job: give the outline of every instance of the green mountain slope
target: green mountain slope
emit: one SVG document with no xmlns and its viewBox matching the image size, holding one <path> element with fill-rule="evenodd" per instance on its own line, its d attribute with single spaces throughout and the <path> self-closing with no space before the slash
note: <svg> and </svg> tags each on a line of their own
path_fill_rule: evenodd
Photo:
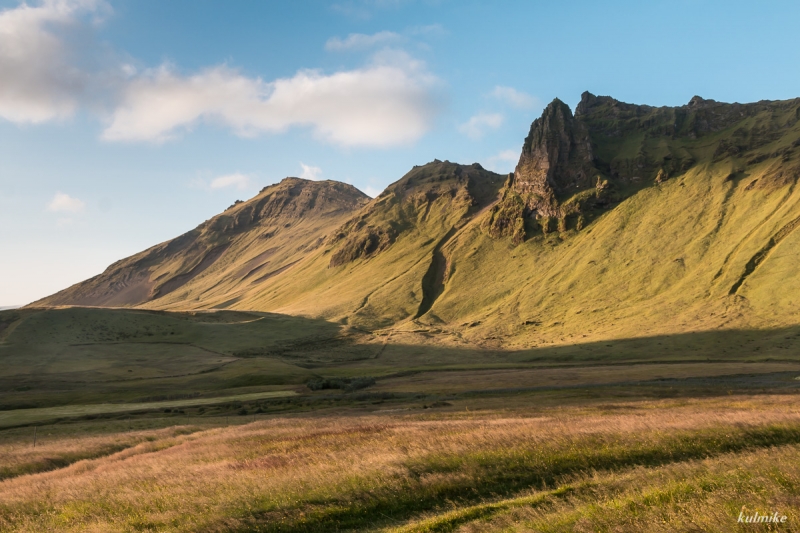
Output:
<svg viewBox="0 0 800 533">
<path fill-rule="evenodd" d="M 121 305 L 174 310 L 217 308 L 267 311 L 324 318 L 359 327 L 455 343 L 534 345 L 722 328 L 762 328 L 797 324 L 800 277 L 795 275 L 800 223 L 800 100 L 728 105 L 696 97 L 687 105 L 675 108 L 638 106 L 584 93 L 575 113 L 556 99 L 532 125 L 515 172 L 506 177 L 479 168 L 438 161 L 415 168 L 371 202 L 347 185 L 286 180 L 181 237 L 111 266 L 104 274 L 37 303 L 41 305 Z M 296 199 L 312 190 L 325 192 L 325 200 L 301 203 Z M 278 210 L 272 197 L 291 196 Z M 307 191 L 292 198 L 289 189 Z"/>
<path fill-rule="evenodd" d="M 556 100 L 533 126 L 514 177 L 487 223 L 490 233 L 509 236 L 504 242 L 475 229 L 452 246 L 451 256 L 457 257 L 451 282 L 453 290 L 446 291 L 433 308 L 436 318 L 449 324 L 475 324 L 464 333 L 472 339 L 513 336 L 525 343 L 579 341 L 599 336 L 607 338 L 724 327 L 764 327 L 798 323 L 794 303 L 800 295 L 800 280 L 795 274 L 800 206 L 796 183 L 800 173 L 800 100 L 729 105 L 695 98 L 683 108 L 655 108 L 625 104 L 586 93 L 573 118 L 567 107 Z M 455 288 L 471 284 L 470 298 L 463 298 Z"/>
</svg>

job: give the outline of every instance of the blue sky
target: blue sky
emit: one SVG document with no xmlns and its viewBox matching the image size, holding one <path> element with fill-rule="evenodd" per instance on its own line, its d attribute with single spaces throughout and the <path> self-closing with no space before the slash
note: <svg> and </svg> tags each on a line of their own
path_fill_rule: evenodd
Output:
<svg viewBox="0 0 800 533">
<path fill-rule="evenodd" d="M 111 262 L 183 233 L 232 204 L 289 175 L 349 182 L 373 196 L 414 166 L 437 158 L 466 163 L 478 162 L 501 173 L 512 171 L 527 130 L 546 104 L 557 96 L 574 107 L 584 90 L 636 103 L 683 106 L 694 94 L 718 100 L 743 102 L 800 97 L 800 39 L 796 30 L 800 9 L 798 2 L 622 1 L 597 2 L 350 0 L 275 2 L 187 0 L 63 0 L 33 1 L 0 0 L 0 307 L 30 302 L 102 271 Z"/>
</svg>

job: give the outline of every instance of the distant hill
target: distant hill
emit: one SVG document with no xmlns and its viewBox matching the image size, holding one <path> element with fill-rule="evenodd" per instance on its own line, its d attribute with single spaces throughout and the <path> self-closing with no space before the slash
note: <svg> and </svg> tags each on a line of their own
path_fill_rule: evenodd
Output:
<svg viewBox="0 0 800 533">
<path fill-rule="evenodd" d="M 105 273 L 30 305 L 123 306 L 178 310 L 211 308 L 268 311 L 322 318 L 395 335 L 415 335 L 452 343 L 527 345 L 734 327 L 775 327 L 799 323 L 800 277 L 796 275 L 800 219 L 800 99 L 746 104 L 726 104 L 695 97 L 687 105 L 675 108 L 634 105 L 584 92 L 575 112 L 557 99 L 532 124 L 515 172 L 505 177 L 474 166 L 437 161 L 413 169 L 372 201 L 350 185 L 289 178 L 234 206 L 189 233 L 111 265 Z"/>
<path fill-rule="evenodd" d="M 180 301 L 188 308 L 206 308 L 212 300 L 217 307 L 229 307 L 243 294 L 266 280 L 287 270 L 324 242 L 327 233 L 340 225 L 370 199 L 351 185 L 329 181 L 316 182 L 294 178 L 286 178 L 277 185 L 266 187 L 255 197 L 246 202 L 237 202 L 225 211 L 179 237 L 112 264 L 105 272 L 31 305 L 134 306 L 155 302 L 165 306 Z"/>
</svg>

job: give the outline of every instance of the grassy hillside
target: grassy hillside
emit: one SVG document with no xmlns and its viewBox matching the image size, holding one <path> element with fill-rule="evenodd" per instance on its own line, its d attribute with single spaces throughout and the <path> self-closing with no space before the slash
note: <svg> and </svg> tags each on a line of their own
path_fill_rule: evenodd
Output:
<svg viewBox="0 0 800 533">
<path fill-rule="evenodd" d="M 638 336 L 656 333 L 740 327 L 771 327 L 797 323 L 793 304 L 800 292 L 789 265 L 796 256 L 800 202 L 795 183 L 800 175 L 800 101 L 752 104 L 747 106 L 701 103 L 694 113 L 684 110 L 683 126 L 674 109 L 641 108 L 605 99 L 579 116 L 589 126 L 596 154 L 595 165 L 610 174 L 597 174 L 614 188 L 611 206 L 590 205 L 580 213 L 588 220 L 580 231 L 567 220 L 563 231 L 532 230 L 522 245 L 490 238 L 476 227 L 452 247 L 452 284 L 432 309 L 436 319 L 452 324 L 477 324 L 464 333 L 470 338 L 511 336 L 523 343 Z M 473 284 L 468 299 L 458 290 L 477 278 L 486 282 Z M 698 124 L 706 112 L 712 115 L 697 132 L 685 124 Z M 595 197 L 607 193 L 596 189 Z"/>
<path fill-rule="evenodd" d="M 440 259 L 442 246 L 466 224 L 477 216 L 495 200 L 504 178 L 474 165 L 465 166 L 439 161 L 414 169 L 370 203 L 339 229 L 325 247 L 311 255 L 289 274 L 278 276 L 251 298 L 238 303 L 233 307 L 275 310 L 282 313 L 318 316 L 370 329 L 394 324 L 418 316 L 435 289 L 436 279 L 444 265 Z"/>
<path fill-rule="evenodd" d="M 721 104 L 696 98 L 678 109 L 637 106 L 585 93 L 575 113 L 555 100 L 533 124 L 514 174 L 502 177 L 478 166 L 436 161 L 414 169 L 372 201 L 345 184 L 286 179 L 180 237 L 112 265 L 105 273 L 26 308 L 0 311 L 0 531 L 309 531 L 431 532 L 532 531 L 800 531 L 800 421 L 795 402 L 800 386 L 800 280 L 794 275 L 800 241 L 800 101 Z M 736 522 L 740 513 L 785 514 L 788 522 L 767 528 Z"/>
<path fill-rule="evenodd" d="M 437 343 L 466 343 L 524 347 L 723 328 L 775 328 L 797 324 L 795 305 L 800 289 L 793 275 L 800 203 L 800 100 L 731 105 L 695 98 L 684 107 L 666 108 L 633 105 L 585 93 L 574 115 L 563 103 L 555 100 L 533 124 L 515 173 L 507 178 L 472 166 L 437 161 L 414 169 L 372 201 L 343 184 L 287 180 L 234 207 L 190 233 L 112 266 L 102 275 L 35 304 L 120 305 L 167 310 L 210 309 L 255 310 L 313 317 L 396 336 L 414 332 L 435 337 Z"/>
</svg>

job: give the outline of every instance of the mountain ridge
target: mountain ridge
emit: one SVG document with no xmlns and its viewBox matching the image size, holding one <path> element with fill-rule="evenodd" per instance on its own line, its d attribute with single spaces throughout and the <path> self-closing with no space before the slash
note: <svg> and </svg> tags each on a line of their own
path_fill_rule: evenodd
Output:
<svg viewBox="0 0 800 533">
<path fill-rule="evenodd" d="M 439 336 L 450 342 L 515 343 L 566 342 L 579 336 L 610 337 L 686 329 L 795 324 L 791 300 L 800 288 L 787 274 L 800 216 L 800 195 L 795 186 L 800 173 L 800 99 L 729 105 L 696 97 L 680 108 L 636 105 L 585 92 L 574 112 L 556 98 L 532 124 L 514 173 L 501 176 L 474 165 L 436 161 L 414 168 L 371 201 L 354 188 L 335 182 L 304 182 L 291 177 L 234 206 L 182 236 L 112 265 L 105 273 L 31 305 L 120 305 L 159 309 L 248 309 L 318 317 L 375 331 Z"/>
</svg>

